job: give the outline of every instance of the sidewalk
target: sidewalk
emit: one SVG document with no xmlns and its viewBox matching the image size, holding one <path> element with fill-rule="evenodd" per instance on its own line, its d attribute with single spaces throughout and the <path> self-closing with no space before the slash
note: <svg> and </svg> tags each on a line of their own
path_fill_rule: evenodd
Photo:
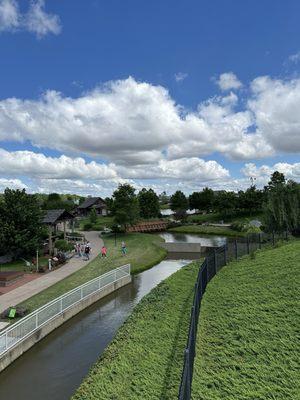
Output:
<svg viewBox="0 0 300 400">
<path fill-rule="evenodd" d="M 1 313 L 10 306 L 14 306 L 24 301 L 42 291 L 58 282 L 84 267 L 88 264 L 88 261 L 83 261 L 82 258 L 78 258 L 72 257 L 65 265 L 54 271 L 46 275 L 25 284 L 5 294 L 0 296 L 0 313 Z M 91 242 L 92 252 L 90 255 L 90 261 L 94 259 L 100 252 L 103 242 L 99 236 L 99 232 L 84 232 L 86 239 Z"/>
</svg>

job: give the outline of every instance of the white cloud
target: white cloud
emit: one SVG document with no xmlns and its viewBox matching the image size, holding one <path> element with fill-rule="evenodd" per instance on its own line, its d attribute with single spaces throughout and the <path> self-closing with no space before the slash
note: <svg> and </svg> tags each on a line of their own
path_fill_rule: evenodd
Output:
<svg viewBox="0 0 300 400">
<path fill-rule="evenodd" d="M 257 78 L 253 81 L 251 86 L 253 94 L 253 98 L 248 101 L 248 107 L 254 114 L 257 128 L 256 132 L 260 134 L 275 150 L 289 152 L 293 153 L 300 152 L 300 79 L 285 81 L 272 79 L 266 76 Z"/>
<path fill-rule="evenodd" d="M 84 159 L 79 157 L 75 158 L 71 158 L 64 155 L 56 158 L 54 157 L 47 157 L 43 154 L 40 154 L 29 151 L 23 151 L 9 152 L 3 149 L 0 149 L 0 173 L 10 175 L 26 175 L 32 177 L 42 177 L 52 179 L 70 179 L 81 178 L 98 180 L 113 179 L 117 177 L 115 166 L 111 164 L 107 165 L 94 162 L 87 163 Z"/>
<path fill-rule="evenodd" d="M 264 182 L 265 185 L 269 181 L 271 174 L 275 171 L 279 171 L 285 175 L 286 179 L 290 179 L 294 180 L 298 182 L 300 181 L 300 163 L 277 163 L 272 166 L 264 165 L 258 167 L 253 163 L 247 163 L 241 171 L 245 176 L 255 178 L 259 181 Z"/>
<path fill-rule="evenodd" d="M 188 77 L 188 73 L 180 72 L 174 74 L 174 79 L 175 77 L 176 82 L 180 82 L 184 80 Z"/>
<path fill-rule="evenodd" d="M 297 64 L 299 61 L 300 63 L 300 51 L 296 53 L 289 56 L 288 59 L 291 62 Z"/>
<path fill-rule="evenodd" d="M 19 27 L 20 23 L 20 18 L 18 4 L 15 0 L 0 0 L 0 32 L 3 31 L 13 31 L 17 29 Z"/>
<path fill-rule="evenodd" d="M 0 31 L 6 31 L 13 32 L 25 30 L 35 33 L 39 39 L 40 38 L 50 33 L 55 34 L 59 34 L 61 31 L 61 26 L 59 17 L 57 15 L 46 13 L 44 9 L 45 7 L 45 0 L 31 0 L 28 11 L 25 13 L 21 13 L 19 7 L 17 0 L 0 0 Z"/>
<path fill-rule="evenodd" d="M 34 33 L 40 38 L 50 33 L 58 35 L 61 31 L 61 26 L 59 17 L 57 15 L 46 13 L 44 10 L 45 4 L 45 0 L 37 0 L 33 2 L 32 1 L 29 10 L 25 18 L 25 25 L 29 31 Z"/>
<path fill-rule="evenodd" d="M 242 84 L 237 77 L 233 72 L 228 72 L 226 73 L 222 73 L 216 81 L 217 85 L 219 86 L 222 91 L 225 91 L 233 89 L 238 89 L 242 87 Z"/>
<path fill-rule="evenodd" d="M 28 189 L 28 186 L 20 180 L 18 179 L 12 179 L 0 178 L 0 192 L 3 192 L 6 188 L 15 189 L 24 189 L 22 188 Z"/>
</svg>

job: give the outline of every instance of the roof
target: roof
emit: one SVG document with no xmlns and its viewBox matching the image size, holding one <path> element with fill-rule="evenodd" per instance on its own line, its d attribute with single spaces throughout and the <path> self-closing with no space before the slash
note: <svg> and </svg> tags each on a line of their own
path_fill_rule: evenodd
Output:
<svg viewBox="0 0 300 400">
<path fill-rule="evenodd" d="M 65 220 L 72 219 L 74 218 L 73 215 L 64 209 L 56 209 L 52 210 L 47 210 L 47 212 L 45 216 L 44 217 L 42 222 L 46 224 L 54 224 L 60 221 Z"/>
<path fill-rule="evenodd" d="M 77 207 L 80 209 L 88 208 L 93 206 L 99 200 L 105 204 L 106 204 L 104 200 L 100 197 L 87 197 L 84 202 L 80 205 Z"/>
</svg>

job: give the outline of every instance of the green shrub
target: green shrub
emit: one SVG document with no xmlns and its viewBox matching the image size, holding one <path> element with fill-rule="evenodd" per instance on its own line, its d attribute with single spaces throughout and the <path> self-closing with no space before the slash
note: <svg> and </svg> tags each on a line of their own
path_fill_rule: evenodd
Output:
<svg viewBox="0 0 300 400">
<path fill-rule="evenodd" d="M 88 231 L 93 229 L 93 224 L 90 222 L 86 222 L 83 226 L 83 230 Z"/>
<path fill-rule="evenodd" d="M 55 242 L 55 248 L 57 248 L 57 250 L 64 252 L 71 251 L 73 249 L 73 245 L 67 242 L 66 240 L 60 239 Z"/>
</svg>

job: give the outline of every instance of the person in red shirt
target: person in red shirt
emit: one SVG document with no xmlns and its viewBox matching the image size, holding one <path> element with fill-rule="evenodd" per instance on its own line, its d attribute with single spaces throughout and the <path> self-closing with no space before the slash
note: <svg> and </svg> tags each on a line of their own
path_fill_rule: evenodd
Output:
<svg viewBox="0 0 300 400">
<path fill-rule="evenodd" d="M 107 257 L 107 248 L 104 246 L 102 246 L 101 253 L 101 257 Z"/>
</svg>

